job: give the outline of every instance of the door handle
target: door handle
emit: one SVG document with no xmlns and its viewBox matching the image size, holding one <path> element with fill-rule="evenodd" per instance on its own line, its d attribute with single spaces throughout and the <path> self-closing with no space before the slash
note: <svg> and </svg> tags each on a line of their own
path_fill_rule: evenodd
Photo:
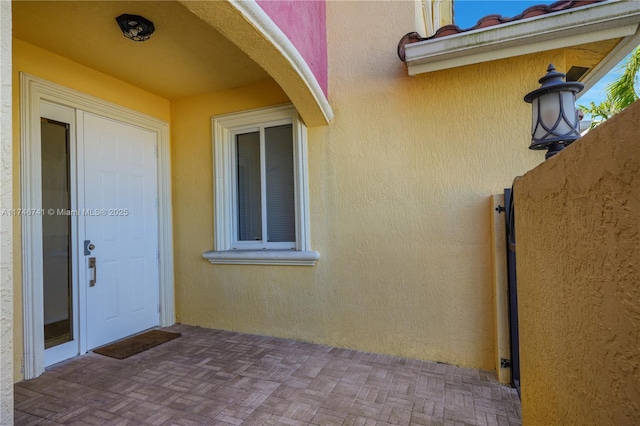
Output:
<svg viewBox="0 0 640 426">
<path fill-rule="evenodd" d="M 89 269 L 92 269 L 93 271 L 92 279 L 89 282 L 89 286 L 91 287 L 95 286 L 97 279 L 97 267 L 96 258 L 91 256 L 88 260 L 89 264 Z"/>
</svg>

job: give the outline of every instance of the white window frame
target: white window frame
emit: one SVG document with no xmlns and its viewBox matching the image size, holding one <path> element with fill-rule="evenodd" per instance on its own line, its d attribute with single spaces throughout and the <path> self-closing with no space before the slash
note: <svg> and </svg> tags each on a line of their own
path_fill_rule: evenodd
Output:
<svg viewBox="0 0 640 426">
<path fill-rule="evenodd" d="M 278 106 L 212 117 L 213 150 L 214 208 L 214 250 L 203 253 L 203 257 L 213 264 L 260 264 L 283 265 L 314 265 L 319 257 L 318 253 L 311 250 L 310 237 L 307 156 L 307 130 L 294 107 L 290 105 Z M 235 142 L 237 134 L 281 124 L 292 124 L 293 140 L 295 209 L 295 247 L 282 249 L 280 245 L 237 241 L 236 170 L 236 146 Z"/>
</svg>

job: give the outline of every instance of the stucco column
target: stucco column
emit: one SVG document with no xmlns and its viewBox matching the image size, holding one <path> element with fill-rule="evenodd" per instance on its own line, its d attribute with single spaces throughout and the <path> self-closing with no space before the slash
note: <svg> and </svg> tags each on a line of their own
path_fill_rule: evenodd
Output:
<svg viewBox="0 0 640 426">
<path fill-rule="evenodd" d="M 445 25 L 452 24 L 453 22 L 453 2 L 450 0 L 416 0 L 417 13 L 416 14 L 416 23 L 417 31 L 427 38 L 435 34 L 436 30 Z"/>
<path fill-rule="evenodd" d="M 0 425 L 13 424 L 13 332 L 12 328 L 13 312 L 12 253 L 12 216 L 1 213 L 0 218 Z M 11 35 L 11 1 L 3 0 L 0 4 L 0 212 L 12 207 L 12 137 L 11 102 L 12 98 Z"/>
</svg>

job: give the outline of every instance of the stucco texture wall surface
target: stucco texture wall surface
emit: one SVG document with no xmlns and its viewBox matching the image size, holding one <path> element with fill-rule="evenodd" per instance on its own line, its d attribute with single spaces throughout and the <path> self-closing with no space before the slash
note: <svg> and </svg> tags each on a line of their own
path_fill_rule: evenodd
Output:
<svg viewBox="0 0 640 426">
<path fill-rule="evenodd" d="M 593 130 L 559 154 L 517 180 L 515 190 L 517 262 L 523 425 L 570 424 L 599 425 L 640 425 L 640 149 L 638 131 L 640 124 L 640 103 L 636 102 L 621 113 Z"/>
<path fill-rule="evenodd" d="M 168 122 L 170 112 L 169 101 L 126 83 L 14 38 L 13 43 L 13 93 L 12 108 L 13 129 L 20 129 L 20 71 L 49 81 L 146 114 Z M 23 377 L 21 371 L 23 347 L 22 294 L 21 224 L 20 217 L 15 215 L 13 223 L 13 268 L 14 296 L 13 300 L 14 318 L 13 334 L 14 338 L 14 376 L 17 381 Z M 20 150 L 20 131 L 13 131 L 13 208 L 20 209 Z"/>
<path fill-rule="evenodd" d="M 13 304 L 12 239 L 12 217 L 2 214 L 0 218 L 0 424 L 13 424 Z M 12 93 L 11 52 L 11 2 L 0 2 L 0 209 L 11 209 L 12 205 L 12 128 L 11 105 Z"/>
<path fill-rule="evenodd" d="M 523 95 L 534 88 L 550 61 L 563 70 L 564 52 L 555 51 L 411 77 L 396 55 L 397 42 L 415 25 L 413 2 L 326 2 L 329 75 L 329 99 L 336 116 L 327 126 L 308 128 L 311 245 L 322 256 L 314 267 L 286 266 L 210 265 L 201 254 L 213 248 L 213 206 L 211 116 L 219 114 L 287 102 L 286 96 L 278 88 L 265 85 L 174 101 L 171 105 L 172 129 L 172 157 L 177 320 L 181 323 L 292 338 L 370 351 L 446 362 L 465 366 L 493 369 L 494 347 L 491 250 L 489 196 L 510 186 L 514 176 L 524 173 L 542 161 L 541 153 L 528 151 L 531 107 L 522 100 Z"/>
</svg>

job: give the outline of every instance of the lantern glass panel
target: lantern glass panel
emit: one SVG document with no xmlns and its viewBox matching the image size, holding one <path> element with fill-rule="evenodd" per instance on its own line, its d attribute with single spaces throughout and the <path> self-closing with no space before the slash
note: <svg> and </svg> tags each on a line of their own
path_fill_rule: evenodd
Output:
<svg viewBox="0 0 640 426">
<path fill-rule="evenodd" d="M 578 128 L 579 120 L 576 107 L 575 109 L 575 93 L 571 91 L 563 91 L 562 94 L 562 105 L 565 117 L 567 126 L 569 127 L 565 133 L 568 133 L 574 131 Z"/>
<path fill-rule="evenodd" d="M 540 113 L 540 120 L 544 128 L 539 129 L 540 134 L 534 136 L 537 138 L 543 138 L 547 132 L 554 128 L 561 113 L 560 94 L 559 92 L 550 92 L 539 97 Z"/>
</svg>

